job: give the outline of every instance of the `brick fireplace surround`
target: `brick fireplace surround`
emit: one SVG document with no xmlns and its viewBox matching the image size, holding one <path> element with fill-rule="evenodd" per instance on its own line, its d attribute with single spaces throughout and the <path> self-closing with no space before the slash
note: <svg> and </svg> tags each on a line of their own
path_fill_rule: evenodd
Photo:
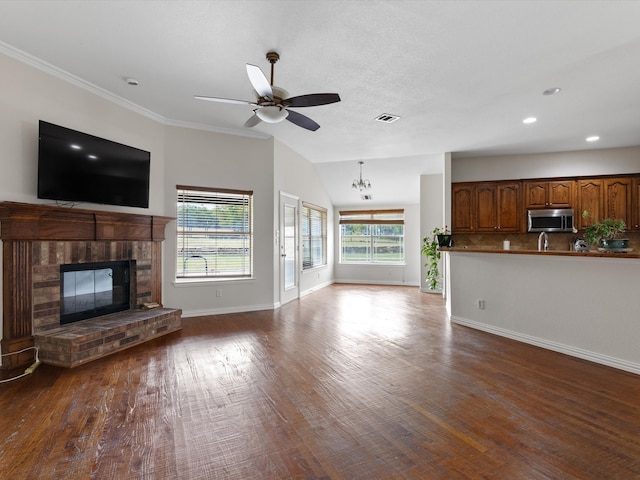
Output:
<svg viewBox="0 0 640 480">
<path fill-rule="evenodd" d="M 3 355 L 37 345 L 41 361 L 55 365 L 72 367 L 177 330 L 181 330 L 181 310 L 165 308 L 141 310 L 142 304 L 152 302 L 161 303 L 161 252 L 166 224 L 174 219 L 167 217 L 139 215 L 0 201 L 0 237 L 2 244 L 3 337 L 0 344 Z M 131 290 L 132 308 L 126 311 L 85 320 L 67 325 L 60 326 L 60 265 L 78 263 L 111 261 L 115 260 L 132 260 L 133 265 Z M 30 351 L 3 358 L 2 369 L 7 370 L 28 365 L 33 362 L 34 354 Z"/>
</svg>

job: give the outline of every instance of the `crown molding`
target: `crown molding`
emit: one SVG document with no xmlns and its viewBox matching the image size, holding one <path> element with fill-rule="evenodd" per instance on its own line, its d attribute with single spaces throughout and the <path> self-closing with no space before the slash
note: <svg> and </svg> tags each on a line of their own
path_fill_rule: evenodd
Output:
<svg viewBox="0 0 640 480">
<path fill-rule="evenodd" d="M 170 119 L 166 119 L 164 122 L 167 126 L 171 126 L 211 132 L 260 139 L 267 139 L 272 138 L 272 135 L 248 129 L 243 130 L 213 126 L 209 125 Z"/>
<path fill-rule="evenodd" d="M 154 112 L 116 95 L 66 71 L 12 46 L 0 41 L 0 51 L 8 56 L 39 70 L 56 77 L 66 82 L 90 92 L 116 104 L 160 123 L 166 123 L 166 118 Z"/>
<path fill-rule="evenodd" d="M 177 120 L 169 119 L 152 111 L 114 94 L 64 70 L 10 45 L 0 41 L 0 52 L 25 64 L 44 72 L 120 106 L 164 125 L 212 132 L 261 139 L 267 139 L 273 136 L 261 132 L 218 127 Z"/>
</svg>

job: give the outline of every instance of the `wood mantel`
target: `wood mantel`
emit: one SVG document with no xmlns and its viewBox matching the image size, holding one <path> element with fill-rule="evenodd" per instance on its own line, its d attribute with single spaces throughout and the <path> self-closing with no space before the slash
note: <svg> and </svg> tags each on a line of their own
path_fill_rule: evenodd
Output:
<svg viewBox="0 0 640 480">
<path fill-rule="evenodd" d="M 79 263 L 95 260 L 96 255 L 120 259 L 131 258 L 132 244 L 146 253 L 145 268 L 150 274 L 142 301 L 162 303 L 161 292 L 161 243 L 165 238 L 165 227 L 173 218 L 160 216 L 123 213 L 11 202 L 0 202 L 0 237 L 2 241 L 3 279 L 2 284 L 3 306 L 3 336 L 0 346 L 3 354 L 15 352 L 34 345 L 34 317 L 42 316 L 59 311 L 59 300 L 47 302 L 34 299 L 34 287 L 47 286 L 48 281 L 38 278 L 38 271 L 45 265 L 54 267 L 71 259 Z M 3 358 L 2 369 L 10 369 L 29 364 L 33 359 L 33 351 Z"/>
<path fill-rule="evenodd" d="M 175 218 L 169 217 L 110 212 L 11 202 L 0 202 L 0 219 L 1 225 L 0 240 L 23 240 L 92 241 L 109 240 L 138 241 L 161 241 L 165 239 L 165 225 Z"/>
</svg>

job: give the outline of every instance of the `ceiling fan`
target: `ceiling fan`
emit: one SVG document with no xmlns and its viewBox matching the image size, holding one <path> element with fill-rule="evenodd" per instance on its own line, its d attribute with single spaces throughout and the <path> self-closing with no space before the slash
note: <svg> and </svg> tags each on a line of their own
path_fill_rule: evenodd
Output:
<svg viewBox="0 0 640 480">
<path fill-rule="evenodd" d="M 288 97 L 288 91 L 273 85 L 274 73 L 274 65 L 279 59 L 279 54 L 275 52 L 269 52 L 265 55 L 271 66 L 271 83 L 259 67 L 251 64 L 246 65 L 248 77 L 257 95 L 256 102 L 249 101 L 196 95 L 196 99 L 225 103 L 249 105 L 254 106 L 254 115 L 245 122 L 244 127 L 254 127 L 262 121 L 269 123 L 277 123 L 285 119 L 307 130 L 315 131 L 321 126 L 308 117 L 289 108 L 307 107 L 331 104 L 341 100 L 337 93 L 319 93 Z"/>
</svg>

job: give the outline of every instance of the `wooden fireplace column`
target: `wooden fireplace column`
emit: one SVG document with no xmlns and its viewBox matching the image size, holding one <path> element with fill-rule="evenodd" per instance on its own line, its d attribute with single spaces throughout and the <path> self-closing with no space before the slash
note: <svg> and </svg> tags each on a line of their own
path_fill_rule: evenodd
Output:
<svg viewBox="0 0 640 480">
<path fill-rule="evenodd" d="M 2 354 L 16 352 L 34 345 L 33 326 L 33 243 L 44 241 L 66 242 L 119 241 L 136 241 L 151 242 L 151 301 L 162 304 L 162 270 L 161 266 L 162 242 L 165 238 L 165 225 L 175 218 L 167 217 L 89 210 L 12 202 L 0 202 L 0 239 L 2 243 L 3 338 L 0 344 Z M 3 357 L 1 369 L 7 370 L 31 364 L 34 358 L 33 350 L 20 354 Z"/>
</svg>

